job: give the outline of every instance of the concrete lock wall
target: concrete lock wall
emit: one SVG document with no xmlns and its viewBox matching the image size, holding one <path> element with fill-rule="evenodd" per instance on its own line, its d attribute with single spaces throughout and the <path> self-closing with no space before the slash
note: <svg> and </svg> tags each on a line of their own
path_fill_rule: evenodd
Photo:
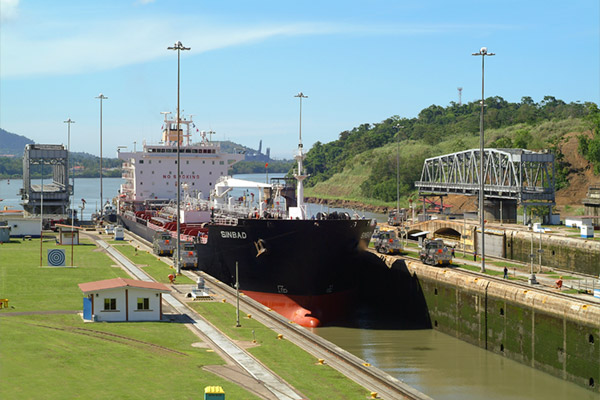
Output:
<svg viewBox="0 0 600 400">
<path fill-rule="evenodd" d="M 587 240 L 566 237 L 541 235 L 540 241 L 540 233 L 530 232 L 519 232 L 514 231 L 507 232 L 505 253 L 507 258 L 526 262 L 530 262 L 531 244 L 533 240 L 533 250 L 535 255 L 534 262 L 534 267 L 539 263 L 538 252 L 541 241 L 542 255 L 542 265 L 545 266 L 578 272 L 596 276 L 600 275 L 600 242 L 592 240 Z"/>
<path fill-rule="evenodd" d="M 486 199 L 484 202 L 484 218 L 488 221 L 498 222 L 513 223 L 517 222 L 517 200 L 490 200 Z"/>
<path fill-rule="evenodd" d="M 587 305 L 554 295 L 531 291 L 518 286 L 457 273 L 448 269 L 432 268 L 416 262 L 407 262 L 407 270 L 418 287 L 416 292 L 424 298 L 431 323 L 434 328 L 468 342 L 578 384 L 600 394 L 600 306 Z M 415 283 L 407 283 L 411 288 Z"/>
</svg>

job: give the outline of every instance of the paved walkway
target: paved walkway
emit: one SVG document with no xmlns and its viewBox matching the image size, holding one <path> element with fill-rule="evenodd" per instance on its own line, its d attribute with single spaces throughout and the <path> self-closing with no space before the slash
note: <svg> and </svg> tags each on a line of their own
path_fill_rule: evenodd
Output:
<svg viewBox="0 0 600 400">
<path fill-rule="evenodd" d="M 303 398 L 295 392 L 294 389 L 253 358 L 246 352 L 234 343 L 227 337 L 209 324 L 192 314 L 191 310 L 170 294 L 166 294 L 162 298 L 179 313 L 188 317 L 195 328 L 208 338 L 225 353 L 230 357 L 242 368 L 258 381 L 262 383 L 277 399 L 284 400 L 300 400 Z M 154 282 L 145 273 L 109 245 L 104 241 L 96 238 L 96 242 L 128 270 L 138 279 L 143 281 Z"/>
</svg>

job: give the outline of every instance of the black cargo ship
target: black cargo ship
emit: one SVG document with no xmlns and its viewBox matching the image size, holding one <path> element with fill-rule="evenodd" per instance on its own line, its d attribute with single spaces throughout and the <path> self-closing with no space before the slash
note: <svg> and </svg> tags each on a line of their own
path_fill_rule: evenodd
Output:
<svg viewBox="0 0 600 400">
<path fill-rule="evenodd" d="M 348 311 L 356 298 L 361 279 L 359 271 L 367 247 L 376 224 L 374 220 L 352 218 L 346 213 L 319 214 L 308 218 L 303 200 L 303 181 L 307 176 L 302 165 L 304 156 L 301 140 L 295 158 L 299 164 L 294 175 L 296 184 L 265 184 L 238 180 L 223 175 L 217 182 L 206 182 L 204 176 L 217 175 L 206 171 L 224 163 L 202 162 L 202 174 L 194 170 L 191 183 L 185 183 L 185 197 L 178 211 L 173 202 L 158 210 L 160 184 L 169 185 L 160 180 L 153 182 L 154 196 L 140 196 L 142 187 L 136 188 L 137 181 L 149 175 L 156 175 L 154 169 L 139 177 L 136 168 L 169 164 L 165 157 L 174 158 L 172 140 L 166 152 L 151 146 L 149 154 L 129 153 L 121 158 L 129 161 L 124 175 L 129 181 L 122 186 L 118 204 L 119 219 L 126 228 L 150 241 L 156 231 L 167 230 L 176 238 L 176 217 L 180 218 L 180 240 L 196 242 L 198 266 L 201 270 L 229 285 L 235 285 L 237 264 L 240 291 L 302 326 L 313 327 L 338 318 Z M 184 148 L 185 154 L 199 158 L 223 157 L 213 143 L 204 142 L 197 150 Z M 259 191 L 256 199 L 229 197 L 232 188 L 253 188 Z M 211 186 L 211 197 L 205 201 L 198 192 L 191 196 L 188 192 L 192 184 L 198 187 Z M 172 138 L 171 132 L 165 132 L 163 138 Z"/>
</svg>

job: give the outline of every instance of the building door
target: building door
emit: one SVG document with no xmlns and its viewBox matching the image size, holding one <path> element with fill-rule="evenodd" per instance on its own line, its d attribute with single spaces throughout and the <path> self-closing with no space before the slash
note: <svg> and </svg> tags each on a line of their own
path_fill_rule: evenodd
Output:
<svg viewBox="0 0 600 400">
<path fill-rule="evenodd" d="M 93 300 L 88 297 L 84 297 L 83 300 L 83 316 L 84 320 L 91 320 L 92 318 L 92 301 Z"/>
</svg>

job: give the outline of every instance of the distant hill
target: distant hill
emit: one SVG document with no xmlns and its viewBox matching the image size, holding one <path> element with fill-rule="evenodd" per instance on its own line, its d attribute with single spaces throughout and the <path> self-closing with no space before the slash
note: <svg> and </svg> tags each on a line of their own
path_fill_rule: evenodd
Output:
<svg viewBox="0 0 600 400">
<path fill-rule="evenodd" d="M 12 133 L 0 128 L 0 155 L 5 156 L 9 156 L 22 157 L 24 152 L 25 145 L 35 143 L 32 140 L 23 136 Z"/>
<path fill-rule="evenodd" d="M 413 118 L 390 117 L 380 123 L 365 123 L 340 133 L 337 140 L 327 143 L 316 142 L 308 152 L 304 165 L 310 177 L 305 182 L 305 195 L 315 201 L 327 200 L 330 205 L 349 201 L 375 207 L 395 207 L 399 195 L 401 207 L 408 207 L 410 199 L 419 198 L 414 182 L 420 180 L 423 163 L 426 158 L 478 148 L 479 144 L 480 101 L 458 104 L 452 102 L 449 106 L 430 105 Z M 511 103 L 498 96 L 485 99 L 485 147 L 490 148 L 513 148 L 552 152 L 555 156 L 554 174 L 557 205 L 581 209 L 581 199 L 585 197 L 589 186 L 600 184 L 600 111 L 594 102 L 568 103 L 547 95 L 538 104 L 525 95 L 519 103 Z M 454 206 L 453 210 L 464 209 L 458 200 L 449 196 L 448 201 Z"/>
</svg>

